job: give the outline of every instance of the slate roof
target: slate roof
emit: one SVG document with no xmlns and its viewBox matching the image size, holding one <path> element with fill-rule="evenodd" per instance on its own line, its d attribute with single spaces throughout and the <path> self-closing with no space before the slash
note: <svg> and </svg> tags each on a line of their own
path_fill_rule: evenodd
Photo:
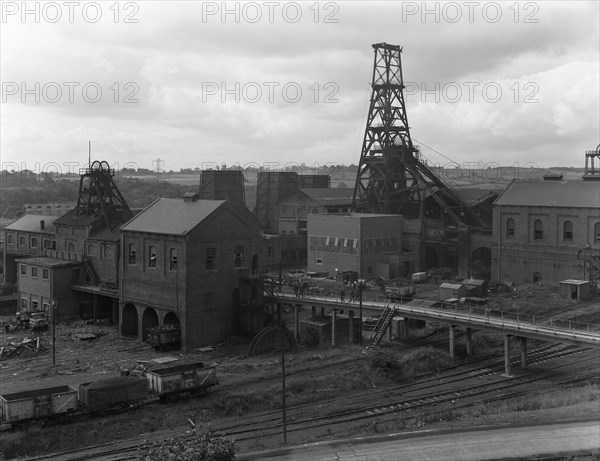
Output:
<svg viewBox="0 0 600 461">
<path fill-rule="evenodd" d="M 48 257 L 31 257 L 27 258 L 21 258 L 16 260 L 19 262 L 44 267 L 56 267 L 74 265 L 81 264 L 81 261 L 71 260 L 72 261 L 67 260 L 59 259 Z"/>
<path fill-rule="evenodd" d="M 55 216 L 44 215 L 26 214 L 4 228 L 7 230 L 11 230 L 37 233 L 54 234 L 54 222 L 58 218 Z M 44 223 L 44 229 L 42 232 L 40 223 L 43 219 Z"/>
<path fill-rule="evenodd" d="M 68 212 L 57 219 L 56 222 L 57 225 L 68 225 L 75 226 L 86 227 L 90 225 L 100 218 L 104 219 L 103 216 L 100 212 L 96 215 L 88 216 L 83 215 L 79 216 L 77 214 L 77 208 L 74 208 Z"/>
<path fill-rule="evenodd" d="M 160 198 L 146 208 L 121 227 L 122 231 L 146 232 L 153 233 L 175 235 L 185 235 L 199 224 L 225 203 L 225 200 L 200 200 L 185 202 L 182 198 L 176 199 Z"/>
<path fill-rule="evenodd" d="M 320 204 L 324 206 L 347 205 L 351 205 L 353 193 L 353 189 L 347 188 L 302 188 L 301 191 L 308 196 Z"/>
<path fill-rule="evenodd" d="M 600 208 L 600 182 L 577 180 L 569 181 L 548 181 L 532 182 L 514 181 L 498 199 L 494 203 L 494 205 L 525 206 L 565 207 L 578 208 Z"/>
</svg>

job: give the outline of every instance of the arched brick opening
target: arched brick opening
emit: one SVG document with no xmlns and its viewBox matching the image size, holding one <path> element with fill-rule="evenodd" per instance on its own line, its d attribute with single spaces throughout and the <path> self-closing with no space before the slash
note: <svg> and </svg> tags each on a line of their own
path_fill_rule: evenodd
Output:
<svg viewBox="0 0 600 461">
<path fill-rule="evenodd" d="M 138 333 L 138 315 L 136 307 L 131 303 L 127 303 L 123 309 L 121 329 L 121 334 L 127 336 L 132 336 L 137 337 Z"/>
<path fill-rule="evenodd" d="M 163 324 L 166 325 L 174 325 L 178 326 L 180 322 L 177 316 L 174 312 L 168 312 L 165 316 Z"/>
<path fill-rule="evenodd" d="M 154 309 L 149 307 L 144 312 L 142 319 L 142 340 L 146 340 L 148 333 L 148 329 L 155 327 L 159 325 L 159 321 L 157 313 Z"/>
</svg>

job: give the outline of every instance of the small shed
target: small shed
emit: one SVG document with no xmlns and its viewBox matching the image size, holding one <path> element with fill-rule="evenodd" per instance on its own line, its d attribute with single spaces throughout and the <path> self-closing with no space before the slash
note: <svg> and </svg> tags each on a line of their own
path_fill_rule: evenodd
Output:
<svg viewBox="0 0 600 461">
<path fill-rule="evenodd" d="M 570 279 L 559 282 L 559 292 L 561 297 L 579 301 L 590 299 L 591 293 L 590 281 L 581 280 Z"/>
<path fill-rule="evenodd" d="M 439 288 L 439 297 L 440 301 L 444 301 L 450 298 L 462 298 L 467 296 L 467 287 L 461 284 L 457 283 L 450 283 L 446 282 L 441 284 Z"/>
<path fill-rule="evenodd" d="M 466 279 L 462 283 L 467 289 L 467 296 L 472 297 L 479 297 L 483 298 L 487 297 L 488 291 L 488 284 L 485 280 L 477 279 Z"/>
</svg>

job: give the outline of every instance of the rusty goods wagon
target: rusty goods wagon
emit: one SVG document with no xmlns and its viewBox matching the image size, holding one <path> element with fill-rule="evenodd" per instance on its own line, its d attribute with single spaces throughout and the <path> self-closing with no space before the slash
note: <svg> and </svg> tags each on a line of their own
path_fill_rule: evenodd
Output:
<svg viewBox="0 0 600 461">
<path fill-rule="evenodd" d="M 197 362 L 188 364 L 159 368 L 147 372 L 146 376 L 151 393 L 163 397 L 184 392 L 195 393 L 207 392 L 210 388 L 218 383 L 215 366 L 204 362 Z"/>
<path fill-rule="evenodd" d="M 25 391 L 15 393 L 0 395 L 0 421 L 14 424 L 25 420 L 45 418 L 66 414 L 77 410 L 77 390 L 69 385 L 63 385 L 55 387 Z"/>
<path fill-rule="evenodd" d="M 147 381 L 138 377 L 124 376 L 104 379 L 90 383 L 79 384 L 79 398 L 82 408 L 94 412 L 119 409 L 136 405 L 141 403 L 148 397 L 148 388 Z"/>
</svg>

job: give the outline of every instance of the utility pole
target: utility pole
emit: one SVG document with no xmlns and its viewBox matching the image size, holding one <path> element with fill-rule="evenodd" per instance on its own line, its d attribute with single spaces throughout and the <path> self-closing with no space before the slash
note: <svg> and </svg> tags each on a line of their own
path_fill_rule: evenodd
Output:
<svg viewBox="0 0 600 461">
<path fill-rule="evenodd" d="M 285 333 L 285 328 L 280 322 L 281 332 L 281 354 L 282 374 L 282 408 L 283 430 L 283 443 L 287 445 L 287 432 L 286 409 L 286 393 L 285 370 L 285 343 L 284 339 Z M 279 317 L 281 320 L 281 303 L 278 303 Z"/>
<path fill-rule="evenodd" d="M 51 310 L 52 320 L 52 356 L 53 366 L 57 365 L 56 364 L 55 358 L 56 354 L 55 343 L 56 338 L 55 333 L 55 323 L 56 309 L 57 303 L 56 299 L 52 299 L 51 303 L 51 307 L 52 311 Z"/>
</svg>

